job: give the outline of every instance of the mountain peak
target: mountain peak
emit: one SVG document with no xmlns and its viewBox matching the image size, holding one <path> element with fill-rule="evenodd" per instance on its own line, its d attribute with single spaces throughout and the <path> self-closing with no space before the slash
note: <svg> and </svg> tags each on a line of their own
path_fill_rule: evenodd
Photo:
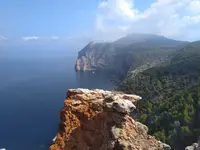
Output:
<svg viewBox="0 0 200 150">
<path fill-rule="evenodd" d="M 119 67 L 119 71 L 120 70 L 130 69 L 129 68 L 136 59 L 134 59 L 136 53 L 138 56 L 142 53 L 151 53 L 152 51 L 152 55 L 153 55 L 154 51 L 160 49 L 159 55 L 155 59 L 155 55 L 148 58 L 150 58 L 155 60 L 156 59 L 161 57 L 161 51 L 163 51 L 162 56 L 166 57 L 166 55 L 169 51 L 169 49 L 173 50 L 175 49 L 173 48 L 182 43 L 182 42 L 171 39 L 161 36 L 150 34 L 141 34 L 138 33 L 134 34 L 130 34 L 112 43 L 105 42 L 101 43 L 97 43 L 91 42 L 80 51 L 79 52 L 77 61 L 75 67 L 77 71 L 81 71 L 82 70 L 86 71 L 95 70 L 108 70 L 112 69 L 113 70 L 117 70 L 114 68 Z M 168 47 L 166 52 L 164 52 L 164 50 L 160 47 Z M 130 53 L 134 54 L 131 57 Z M 147 56 L 146 54 L 141 54 L 143 55 Z M 133 52 L 138 51 L 135 53 Z M 122 63 L 119 62 L 121 61 Z M 117 67 L 116 66 L 118 63 Z"/>
<path fill-rule="evenodd" d="M 178 43 L 180 43 L 180 41 L 175 41 L 177 40 L 170 39 L 166 37 L 154 34 L 138 33 L 131 33 L 133 34 L 129 34 L 121 38 L 114 42 L 115 44 L 119 44 L 128 45 L 138 43 L 142 43 L 162 45 L 164 44 L 169 45 L 174 45 Z"/>
</svg>

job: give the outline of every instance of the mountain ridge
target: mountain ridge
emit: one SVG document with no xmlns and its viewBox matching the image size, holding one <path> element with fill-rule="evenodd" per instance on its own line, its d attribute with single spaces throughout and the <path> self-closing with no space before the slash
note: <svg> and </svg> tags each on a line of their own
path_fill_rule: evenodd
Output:
<svg viewBox="0 0 200 150">
<path fill-rule="evenodd" d="M 196 141 L 200 134 L 200 98 L 200 53 L 200 41 L 198 41 L 189 43 L 182 49 L 173 54 L 171 59 L 170 59 L 163 64 L 149 68 L 144 71 L 139 73 L 136 75 L 131 75 L 124 80 L 118 88 L 118 90 L 123 91 L 130 94 L 133 92 L 142 96 L 144 101 L 140 101 L 138 104 L 138 109 L 137 116 L 139 121 L 147 125 L 151 134 L 152 134 L 162 141 L 172 146 L 172 149 L 177 150 L 184 149 L 184 147 Z"/>
<path fill-rule="evenodd" d="M 130 69 L 132 70 L 138 67 L 144 66 L 146 63 L 157 62 L 164 59 L 169 55 L 175 51 L 183 47 L 187 42 L 183 41 L 178 41 L 166 38 L 162 36 L 153 35 L 145 34 L 132 34 L 121 38 L 113 42 L 95 43 L 91 42 L 87 45 L 78 53 L 78 57 L 75 66 L 75 71 L 102 71 L 107 72 L 112 75 L 117 75 L 120 81 L 125 78 Z M 128 43 L 123 41 L 127 41 L 128 39 Z"/>
</svg>

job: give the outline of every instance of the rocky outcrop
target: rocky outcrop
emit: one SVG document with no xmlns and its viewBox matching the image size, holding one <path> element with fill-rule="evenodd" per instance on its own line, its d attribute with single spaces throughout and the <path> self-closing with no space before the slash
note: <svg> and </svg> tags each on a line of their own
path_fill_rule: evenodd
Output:
<svg viewBox="0 0 200 150">
<path fill-rule="evenodd" d="M 79 72 L 80 71 L 91 71 L 92 69 L 91 70 L 90 59 L 89 58 L 85 56 L 82 56 L 76 61 L 75 70 Z"/>
<path fill-rule="evenodd" d="M 113 44 L 111 43 L 95 43 L 91 42 L 81 50 L 78 54 L 78 58 L 75 65 L 75 70 L 78 71 L 84 71 L 99 70 L 104 69 L 110 65 L 111 65 L 110 61 L 114 58 L 111 57 L 111 53 L 115 54 L 114 53 L 114 49 L 115 49 Z"/>
<path fill-rule="evenodd" d="M 187 150 L 200 150 L 200 138 L 199 136 L 197 143 L 194 143 L 190 146 L 188 146 L 184 149 Z"/>
<path fill-rule="evenodd" d="M 64 103 L 64 106 L 60 113 L 60 122 L 58 130 L 58 134 L 54 140 L 54 144 L 50 146 L 49 150 L 167 150 L 171 148 L 169 146 L 158 141 L 153 137 L 147 134 L 148 128 L 144 125 L 134 120 L 129 114 L 136 108 L 134 104 L 135 103 L 142 98 L 136 95 L 131 95 L 114 92 L 99 90 L 75 89 L 70 89 L 67 94 L 67 98 Z"/>
<path fill-rule="evenodd" d="M 112 77 L 114 81 L 118 84 L 127 76 L 130 72 L 136 74 L 139 72 L 143 71 L 168 60 L 168 56 L 181 47 L 183 42 L 177 41 L 160 36 L 147 34 L 130 34 L 116 41 L 108 43 L 108 42 L 97 43 L 91 42 L 87 45 L 81 50 L 79 51 L 77 60 L 75 65 L 75 69 L 77 72 L 81 71 L 104 72 Z"/>
</svg>

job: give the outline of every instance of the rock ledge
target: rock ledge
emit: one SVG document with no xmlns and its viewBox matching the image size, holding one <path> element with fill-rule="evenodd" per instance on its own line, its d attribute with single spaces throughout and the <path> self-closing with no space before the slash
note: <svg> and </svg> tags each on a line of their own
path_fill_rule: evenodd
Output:
<svg viewBox="0 0 200 150">
<path fill-rule="evenodd" d="M 136 108 L 134 104 L 135 103 L 142 98 L 136 95 L 120 94 L 120 93 L 101 90 L 75 89 L 70 89 L 67 94 L 67 98 L 64 103 L 64 106 L 60 113 L 60 122 L 57 135 L 54 140 L 54 144 L 50 146 L 49 150 L 170 150 L 169 146 L 158 141 L 153 137 L 147 134 L 148 128 L 144 125 L 134 120 L 129 114 Z"/>
</svg>

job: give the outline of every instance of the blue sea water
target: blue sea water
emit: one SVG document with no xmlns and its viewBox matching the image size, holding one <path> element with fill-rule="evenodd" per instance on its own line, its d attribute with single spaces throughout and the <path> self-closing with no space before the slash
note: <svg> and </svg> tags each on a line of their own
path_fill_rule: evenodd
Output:
<svg viewBox="0 0 200 150">
<path fill-rule="evenodd" d="M 74 65 L 77 55 L 77 50 L 64 48 L 28 47 L 22 47 L 10 48 L 9 47 L 0 49 L 0 148 L 6 148 L 6 150 L 44 150 L 48 148 L 56 134 L 59 121 L 59 111 L 62 108 L 67 89 L 72 88 L 94 88 L 111 89 L 114 87 L 107 77 L 102 74 L 92 73 L 76 73 L 74 70 Z"/>
</svg>

